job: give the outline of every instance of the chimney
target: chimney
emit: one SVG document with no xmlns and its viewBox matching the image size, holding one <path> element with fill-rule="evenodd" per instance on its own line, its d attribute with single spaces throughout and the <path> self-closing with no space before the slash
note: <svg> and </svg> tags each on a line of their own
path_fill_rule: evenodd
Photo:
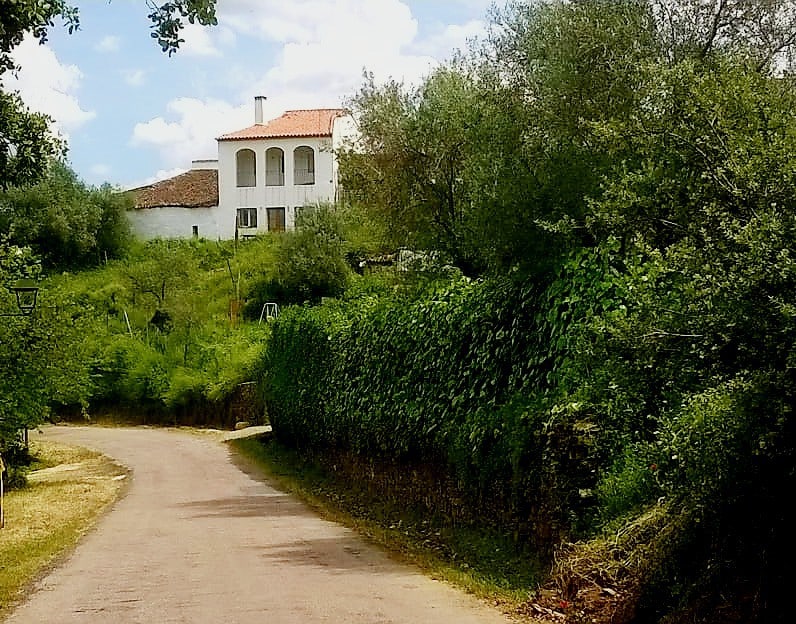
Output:
<svg viewBox="0 0 796 624">
<path fill-rule="evenodd" d="M 263 111 L 264 103 L 267 98 L 266 96 L 255 96 L 255 124 L 263 125 L 264 121 L 264 113 Z"/>
</svg>

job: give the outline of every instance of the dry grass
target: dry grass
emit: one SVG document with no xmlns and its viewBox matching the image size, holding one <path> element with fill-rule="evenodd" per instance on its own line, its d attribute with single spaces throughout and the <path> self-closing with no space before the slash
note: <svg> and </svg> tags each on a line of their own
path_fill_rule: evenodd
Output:
<svg viewBox="0 0 796 624">
<path fill-rule="evenodd" d="M 79 539 L 118 496 L 125 481 L 126 470 L 97 452 L 50 442 L 38 441 L 31 444 L 32 452 L 44 469 L 30 473 L 28 488 L 7 493 L 4 502 L 6 527 L 0 530 L 0 620 L 7 616 L 14 605 L 23 598 L 25 589 L 77 543 Z"/>
</svg>

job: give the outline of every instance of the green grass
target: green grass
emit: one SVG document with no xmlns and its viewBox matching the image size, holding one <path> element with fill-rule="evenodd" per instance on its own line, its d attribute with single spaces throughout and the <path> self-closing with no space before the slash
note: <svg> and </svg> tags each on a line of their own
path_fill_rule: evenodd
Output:
<svg viewBox="0 0 796 624">
<path fill-rule="evenodd" d="M 507 611 L 512 611 L 527 601 L 542 579 L 542 567 L 532 553 L 518 550 L 512 540 L 489 527 L 479 526 L 452 526 L 438 518 L 425 516 L 418 511 L 387 502 L 308 461 L 274 441 L 264 441 L 250 438 L 230 442 L 242 458 L 245 467 L 263 472 L 282 490 L 297 496 L 326 518 L 351 528 L 382 547 L 400 560 L 417 566 L 430 576 L 453 584 L 479 597 L 494 602 Z"/>
<path fill-rule="evenodd" d="M 106 457 L 92 451 L 48 442 L 33 442 L 30 447 L 36 460 L 34 466 L 48 470 L 31 473 L 29 485 L 24 489 L 8 492 L 4 498 L 5 528 L 0 529 L 0 620 L 5 619 L 17 602 L 23 598 L 25 589 L 65 553 L 70 550 L 117 497 L 123 485 L 125 471 Z"/>
</svg>

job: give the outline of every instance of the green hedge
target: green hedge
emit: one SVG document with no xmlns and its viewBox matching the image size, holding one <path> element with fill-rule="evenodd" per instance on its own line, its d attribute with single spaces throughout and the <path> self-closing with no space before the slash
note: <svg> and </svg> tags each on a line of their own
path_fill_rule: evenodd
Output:
<svg viewBox="0 0 796 624">
<path fill-rule="evenodd" d="M 551 346 L 547 316 L 539 313 L 540 296 L 537 287 L 505 280 L 459 281 L 406 300 L 402 295 L 318 307 L 289 309 L 273 324 L 262 372 L 261 387 L 276 437 L 289 445 L 311 452 L 352 454 L 381 465 L 434 466 L 440 476 L 456 485 L 452 496 L 464 496 L 471 509 L 515 530 L 539 532 L 539 524 L 555 523 L 548 511 L 557 504 L 540 505 L 538 498 L 550 473 L 543 467 L 550 454 L 579 443 L 569 433 L 541 423 L 550 367 L 559 346 Z M 558 496 L 551 489 L 548 499 Z"/>
</svg>

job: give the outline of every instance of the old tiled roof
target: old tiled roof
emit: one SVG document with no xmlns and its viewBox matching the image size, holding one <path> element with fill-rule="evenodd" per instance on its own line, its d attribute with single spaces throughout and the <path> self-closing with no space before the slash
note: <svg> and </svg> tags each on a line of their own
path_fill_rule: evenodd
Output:
<svg viewBox="0 0 796 624">
<path fill-rule="evenodd" d="M 188 208 L 211 207 L 218 205 L 218 170 L 202 170 L 198 169 L 188 171 L 175 177 L 160 181 L 151 185 L 129 190 L 134 196 L 136 209 L 163 207 L 183 207 Z"/>
<path fill-rule="evenodd" d="M 234 140 L 284 138 L 327 137 L 332 136 L 333 123 L 336 118 L 344 114 L 343 109 L 315 109 L 311 110 L 294 110 L 285 112 L 282 116 L 262 124 L 256 124 L 247 128 L 218 137 L 218 140 Z"/>
</svg>

